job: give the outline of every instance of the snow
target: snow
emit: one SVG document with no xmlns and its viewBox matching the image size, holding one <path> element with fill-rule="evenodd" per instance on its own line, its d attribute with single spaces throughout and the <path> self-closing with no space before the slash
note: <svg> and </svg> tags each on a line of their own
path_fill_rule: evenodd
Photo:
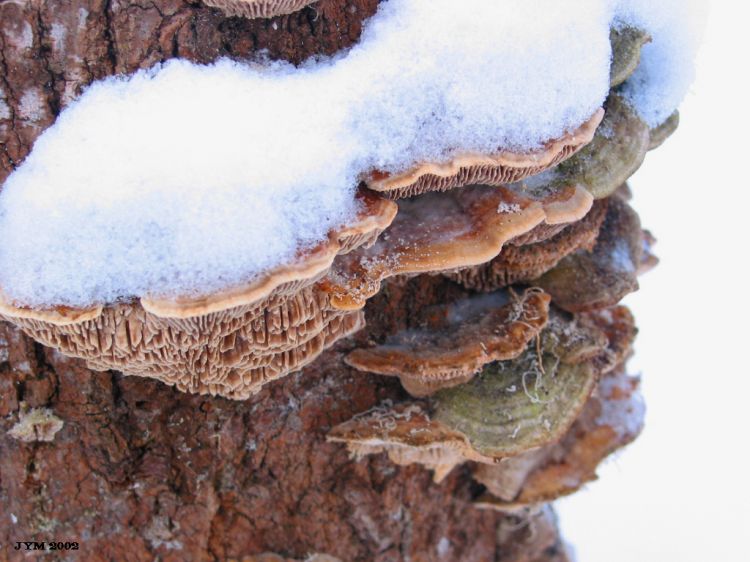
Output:
<svg viewBox="0 0 750 562">
<path fill-rule="evenodd" d="M 618 16 L 624 21 L 648 30 L 652 37 L 652 42 L 643 47 L 640 65 L 624 87 L 626 98 L 637 110 L 641 118 L 653 128 L 663 123 L 680 105 L 694 80 L 694 63 L 703 34 L 706 18 L 707 3 L 700 0 L 621 0 Z"/>
<path fill-rule="evenodd" d="M 260 273 L 291 260 L 355 214 L 354 190 L 362 174 L 371 169 L 400 171 L 421 160 L 443 160 L 455 151 L 528 150 L 582 124 L 603 102 L 607 94 L 610 56 L 609 29 L 614 19 L 662 24 L 673 18 L 639 0 L 389 0 L 368 23 L 359 45 L 332 59 L 311 61 L 299 67 L 265 61 L 244 64 L 223 60 L 205 67 L 178 60 L 127 78 L 111 78 L 93 85 L 38 139 L 30 156 L 7 181 L 0 196 L 0 285 L 7 300 L 29 306 L 85 306 L 138 296 L 185 296 L 210 292 L 248 281 Z M 632 94 L 631 99 L 647 115 L 652 94 Z M 655 115 L 664 115 L 664 99 Z M 674 87 L 669 102 L 679 97 Z"/>
</svg>

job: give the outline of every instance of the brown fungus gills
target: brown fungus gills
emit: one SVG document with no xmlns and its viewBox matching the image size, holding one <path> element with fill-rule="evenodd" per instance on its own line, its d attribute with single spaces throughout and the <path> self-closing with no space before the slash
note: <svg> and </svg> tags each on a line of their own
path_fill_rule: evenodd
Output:
<svg viewBox="0 0 750 562">
<path fill-rule="evenodd" d="M 553 268 L 565 257 L 576 251 L 584 249 L 590 250 L 594 246 L 606 214 L 608 199 L 596 201 L 588 214 L 581 220 L 569 225 L 564 225 L 561 231 L 548 238 L 524 244 L 519 244 L 520 237 L 511 241 L 497 257 L 486 263 L 473 267 L 445 273 L 444 275 L 470 289 L 482 291 L 493 291 L 513 284 L 530 282 Z"/>
<path fill-rule="evenodd" d="M 313 285 L 327 273 L 337 256 L 373 242 L 395 217 L 395 203 L 365 194 L 356 221 L 330 234 L 326 242 L 307 252 L 303 252 L 296 261 L 262 275 L 246 286 L 203 297 L 167 300 L 148 298 L 81 311 L 55 309 L 39 311 L 14 307 L 6 303 L 0 306 L 1 316 L 17 325 L 33 338 L 68 355 L 85 359 L 91 368 L 98 370 L 116 369 L 128 374 L 156 378 L 183 391 L 244 399 L 257 392 L 265 383 L 302 368 L 338 340 L 364 327 L 363 313 L 332 310 L 327 295 Z"/>
<path fill-rule="evenodd" d="M 294 13 L 319 0 L 202 0 L 207 5 L 221 9 L 226 15 L 243 17 L 252 19 L 257 18 L 269 18 Z"/>
<path fill-rule="evenodd" d="M 524 153 L 504 151 L 493 154 L 466 153 L 458 155 L 446 162 L 439 163 L 429 162 L 420 164 L 405 172 L 392 174 L 380 171 L 372 172 L 365 180 L 367 187 L 394 199 L 409 197 L 435 191 L 445 191 L 460 187 L 477 184 L 498 186 L 518 181 L 537 174 L 558 164 L 574 154 L 591 141 L 597 128 L 602 120 L 604 113 L 601 109 L 577 129 L 556 140 L 548 142 L 543 148 L 537 151 Z"/>
<path fill-rule="evenodd" d="M 466 299 L 447 306 L 431 307 L 428 312 L 432 320 L 424 327 L 400 332 L 388 338 L 383 345 L 355 350 L 347 356 L 346 362 L 359 370 L 385 375 L 398 376 L 403 386 L 415 397 L 427 396 L 438 390 L 467 382 L 487 364 L 495 361 L 512 359 L 521 354 L 547 323 L 549 302 L 549 296 L 537 290 L 529 289 L 519 296 L 503 292 Z"/>
</svg>

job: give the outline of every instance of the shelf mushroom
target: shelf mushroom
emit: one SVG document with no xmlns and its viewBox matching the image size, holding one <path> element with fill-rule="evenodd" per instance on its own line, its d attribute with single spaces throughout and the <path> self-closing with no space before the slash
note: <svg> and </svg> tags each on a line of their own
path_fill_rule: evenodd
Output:
<svg viewBox="0 0 750 562">
<path fill-rule="evenodd" d="M 529 342 L 536 337 L 547 324 L 550 297 L 539 290 L 530 289 L 518 296 L 504 291 L 484 296 L 473 297 L 445 306 L 434 307 L 426 311 L 433 320 L 424 327 L 402 331 L 388 338 L 384 344 L 369 348 L 359 348 L 350 353 L 345 359 L 348 364 L 362 371 L 385 375 L 397 376 L 406 390 L 415 397 L 427 396 L 439 390 L 468 382 L 488 364 L 496 361 L 513 359 L 525 351 Z"/>
<path fill-rule="evenodd" d="M 335 342 L 364 326 L 364 317 L 360 311 L 341 311 L 330 308 L 328 295 L 315 288 L 315 283 L 325 275 L 338 256 L 373 242 L 394 218 L 397 209 L 394 203 L 372 195 L 364 195 L 358 216 L 351 223 L 330 234 L 327 240 L 311 250 L 301 253 L 295 261 L 267 272 L 246 285 L 198 298 L 162 299 L 144 297 L 130 302 L 109 304 L 85 310 L 62 308 L 36 310 L 0 302 L 0 315 L 18 326 L 33 338 L 66 354 L 85 359 L 92 369 L 115 369 L 131 374 L 156 378 L 183 391 L 244 399 L 257 392 L 265 383 L 302 368 Z"/>
<path fill-rule="evenodd" d="M 238 16 L 252 19 L 255 18 L 269 18 L 294 13 L 317 1 L 318 0 L 204 0 L 204 4 L 221 9 L 227 16 Z"/>
<path fill-rule="evenodd" d="M 587 215 L 582 219 L 569 225 L 564 224 L 561 231 L 546 239 L 528 242 L 519 237 L 510 241 L 498 256 L 485 264 L 445 273 L 445 276 L 470 289 L 482 291 L 493 291 L 513 284 L 529 282 L 537 278 L 557 265 L 561 260 L 575 251 L 592 249 L 598 236 L 607 211 L 608 200 L 596 201 Z"/>
<path fill-rule="evenodd" d="M 467 383 L 438 391 L 425 402 L 414 402 L 378 407 L 334 428 L 328 435 L 328 441 L 345 443 L 351 452 L 358 456 L 386 452 L 392 461 L 401 465 L 419 463 L 433 470 L 435 482 L 439 482 L 456 466 L 469 460 L 494 465 L 502 459 L 557 441 L 566 433 L 585 405 L 599 375 L 598 357 L 606 351 L 606 335 L 557 313 L 542 334 L 538 347 L 532 342 L 516 360 L 493 362 Z"/>
<path fill-rule="evenodd" d="M 639 380 L 626 374 L 622 367 L 614 373 L 604 376 L 581 414 L 569 431 L 559 442 L 514 457 L 508 458 L 495 465 L 477 464 L 473 472 L 474 478 L 487 488 L 487 492 L 474 503 L 477 507 L 509 512 L 544 504 L 575 492 L 588 482 L 596 479 L 596 470 L 601 463 L 614 452 L 635 440 L 642 430 L 644 417 L 644 407 L 639 391 Z"/>
<path fill-rule="evenodd" d="M 324 290 L 330 293 L 332 306 L 341 310 L 356 310 L 363 307 L 367 299 L 379 292 L 381 283 L 389 277 L 425 273 L 439 273 L 486 263 L 497 256 L 507 242 L 537 229 L 574 222 L 586 216 L 594 201 L 585 190 L 573 187 L 556 192 L 536 196 L 532 194 L 520 194 L 508 187 L 471 186 L 445 193 L 431 193 L 398 202 L 399 208 L 398 215 L 389 229 L 370 247 L 361 249 L 342 257 L 321 284 Z"/>
<path fill-rule="evenodd" d="M 466 153 L 458 155 L 445 162 L 426 162 L 417 165 L 405 172 L 397 173 L 374 171 L 364 178 L 367 187 L 393 199 L 398 199 L 438 191 L 445 191 L 460 187 L 477 184 L 499 186 L 518 181 L 553 167 L 575 154 L 591 141 L 604 115 L 604 110 L 599 109 L 585 122 L 576 129 L 558 139 L 550 141 L 540 150 L 527 153 L 504 151 L 493 154 Z"/>
</svg>

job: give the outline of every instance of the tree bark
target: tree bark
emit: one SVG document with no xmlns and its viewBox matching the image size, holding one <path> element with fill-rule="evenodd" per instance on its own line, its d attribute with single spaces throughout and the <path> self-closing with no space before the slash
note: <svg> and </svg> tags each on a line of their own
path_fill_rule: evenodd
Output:
<svg viewBox="0 0 750 562">
<path fill-rule="evenodd" d="M 320 552 L 346 560 L 464 560 L 564 560 L 564 552 L 548 512 L 532 518 L 509 518 L 471 506 L 479 490 L 466 469 L 457 470 L 439 486 L 432 483 L 430 472 L 416 466 L 399 469 L 382 455 L 357 461 L 350 459 L 342 446 L 325 442 L 328 429 L 387 399 L 401 400 L 406 397 L 397 380 L 358 373 L 345 366 L 341 357 L 359 341 L 378 339 L 408 324 L 409 311 L 461 290 L 455 285 L 434 276 L 390 284 L 367 306 L 368 328 L 354 339 L 343 342 L 304 371 L 268 385 L 256 396 L 244 402 L 187 395 L 152 380 L 90 371 L 85 364 L 38 345 L 9 324 L 0 325 L 0 560 L 56 559 L 85 560 L 224 560 L 271 552 L 298 559 Z M 78 94 L 94 80 L 151 66 L 175 56 L 206 63 L 225 56 L 248 60 L 265 49 L 269 57 L 297 63 L 313 55 L 329 55 L 355 43 L 365 21 L 377 9 L 378 0 L 323 0 L 296 14 L 269 20 L 230 18 L 193 0 L 72 0 L 63 2 L 0 0 L 0 184 L 28 153 L 35 139 Z M 46 541 L 45 553 L 13 549 L 17 541 Z M 48 552 L 50 542 L 79 542 L 79 551 Z M 41 415 L 48 422 L 32 424 L 31 415 Z"/>
</svg>

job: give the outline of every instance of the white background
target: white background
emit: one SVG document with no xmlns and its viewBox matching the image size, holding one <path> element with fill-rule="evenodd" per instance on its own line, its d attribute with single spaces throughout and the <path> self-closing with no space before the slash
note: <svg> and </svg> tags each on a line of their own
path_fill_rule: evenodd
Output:
<svg viewBox="0 0 750 562">
<path fill-rule="evenodd" d="M 641 290 L 626 300 L 636 316 L 640 330 L 630 372 L 641 373 L 648 410 L 645 430 L 640 439 L 600 469 L 600 479 L 575 496 L 559 502 L 558 510 L 566 540 L 575 548 L 578 562 L 750 562 L 750 306 L 746 303 L 750 294 L 750 121 L 747 116 L 750 109 L 750 10 L 742 0 L 713 1 L 693 91 L 681 108 L 682 124 L 677 133 L 649 157 L 631 183 L 635 196 L 633 202 L 645 227 L 651 229 L 659 241 L 655 250 L 662 264 L 641 278 Z"/>
</svg>

